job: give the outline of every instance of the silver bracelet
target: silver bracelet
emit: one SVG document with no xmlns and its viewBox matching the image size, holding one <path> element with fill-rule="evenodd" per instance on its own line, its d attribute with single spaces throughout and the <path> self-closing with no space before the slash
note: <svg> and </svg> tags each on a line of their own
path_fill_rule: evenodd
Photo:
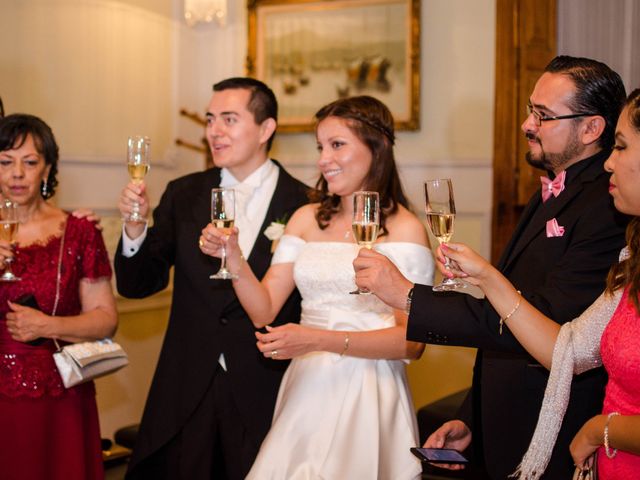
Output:
<svg viewBox="0 0 640 480">
<path fill-rule="evenodd" d="M 414 291 L 414 287 L 412 286 L 407 293 L 405 307 L 405 313 L 410 316 L 411 307 L 412 303 L 412 299 Z"/>
<path fill-rule="evenodd" d="M 609 443 L 609 424 L 612 417 L 619 415 L 619 412 L 612 412 L 608 414 L 604 429 L 604 443 L 605 453 L 608 459 L 613 459 L 617 453 L 617 449 L 611 449 Z"/>
</svg>

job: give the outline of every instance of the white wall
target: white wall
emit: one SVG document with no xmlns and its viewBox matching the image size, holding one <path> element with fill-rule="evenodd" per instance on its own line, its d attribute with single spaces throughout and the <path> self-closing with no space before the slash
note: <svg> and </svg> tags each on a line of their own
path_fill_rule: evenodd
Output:
<svg viewBox="0 0 640 480">
<path fill-rule="evenodd" d="M 177 137 L 197 143 L 203 131 L 177 114 L 180 108 L 204 113 L 214 83 L 228 76 L 243 75 L 247 41 L 246 2 L 230 0 L 228 26 L 204 25 L 188 28 L 182 20 L 182 0 L 1 0 L 0 11 L 0 92 L 8 112 L 24 111 L 42 116 L 53 128 L 61 145 L 61 185 L 56 201 L 64 208 L 86 206 L 112 214 L 120 190 L 127 180 L 123 157 L 126 135 L 141 132 L 152 137 L 153 166 L 148 181 L 152 200 L 155 204 L 169 179 L 203 167 L 202 157 L 172 144 Z M 417 211 L 421 213 L 423 198 L 421 183 L 426 178 L 448 176 L 454 179 L 458 212 L 456 239 L 464 240 L 489 255 L 490 233 L 494 82 L 495 0 L 423 0 L 421 19 L 421 130 L 414 132 L 399 132 L 396 152 L 403 180 Z M 166 322 L 166 300 L 147 304 L 152 310 L 139 315 L 123 313 L 118 338 L 132 354 L 132 365 L 112 377 L 97 382 L 103 434 L 109 437 L 117 427 L 138 421 Z M 428 346 L 424 358 L 409 368 L 417 405 L 465 386 L 471 377 L 472 351 Z M 273 154 L 300 178 L 312 184 L 315 179 L 315 141 L 311 134 L 279 134 Z M 112 247 L 120 224 L 116 217 L 105 220 L 107 241 Z M 121 309 L 132 309 L 129 303 L 120 302 Z"/>
</svg>

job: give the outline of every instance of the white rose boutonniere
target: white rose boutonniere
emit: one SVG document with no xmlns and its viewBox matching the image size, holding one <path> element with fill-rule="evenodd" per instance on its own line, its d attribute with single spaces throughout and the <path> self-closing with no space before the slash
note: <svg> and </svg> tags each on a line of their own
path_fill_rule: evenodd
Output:
<svg viewBox="0 0 640 480">
<path fill-rule="evenodd" d="M 283 235 L 285 230 L 286 220 L 284 217 L 283 219 L 279 219 L 273 222 L 265 229 L 264 234 L 268 239 L 272 241 L 271 249 L 271 253 L 274 252 L 278 244 L 279 240 Z"/>
</svg>

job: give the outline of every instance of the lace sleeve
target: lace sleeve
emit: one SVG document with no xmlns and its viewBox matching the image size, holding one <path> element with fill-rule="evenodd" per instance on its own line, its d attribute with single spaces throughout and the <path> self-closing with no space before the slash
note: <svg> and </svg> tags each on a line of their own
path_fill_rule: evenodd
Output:
<svg viewBox="0 0 640 480">
<path fill-rule="evenodd" d="M 293 263 L 297 258 L 302 248 L 306 243 L 304 240 L 296 236 L 290 235 L 283 235 L 279 240 L 278 245 L 272 259 L 271 263 L 272 265 L 284 263 Z"/>
<path fill-rule="evenodd" d="M 101 232 L 95 228 L 94 222 L 84 221 L 80 222 L 79 228 L 82 232 L 81 236 L 82 240 L 80 252 L 81 260 L 82 278 L 90 280 L 95 280 L 101 278 L 111 279 L 112 271 L 106 247 Z"/>
</svg>

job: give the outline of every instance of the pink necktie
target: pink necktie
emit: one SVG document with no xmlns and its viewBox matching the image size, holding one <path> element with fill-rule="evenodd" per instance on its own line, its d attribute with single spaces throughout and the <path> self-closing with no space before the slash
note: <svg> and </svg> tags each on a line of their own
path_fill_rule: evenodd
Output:
<svg viewBox="0 0 640 480">
<path fill-rule="evenodd" d="M 541 193 L 543 202 L 546 202 L 551 196 L 553 193 L 553 196 L 558 197 L 560 193 L 564 190 L 565 186 L 564 184 L 566 175 L 566 171 L 563 171 L 559 174 L 552 180 L 545 176 L 541 176 L 540 179 L 542 186 Z"/>
</svg>

